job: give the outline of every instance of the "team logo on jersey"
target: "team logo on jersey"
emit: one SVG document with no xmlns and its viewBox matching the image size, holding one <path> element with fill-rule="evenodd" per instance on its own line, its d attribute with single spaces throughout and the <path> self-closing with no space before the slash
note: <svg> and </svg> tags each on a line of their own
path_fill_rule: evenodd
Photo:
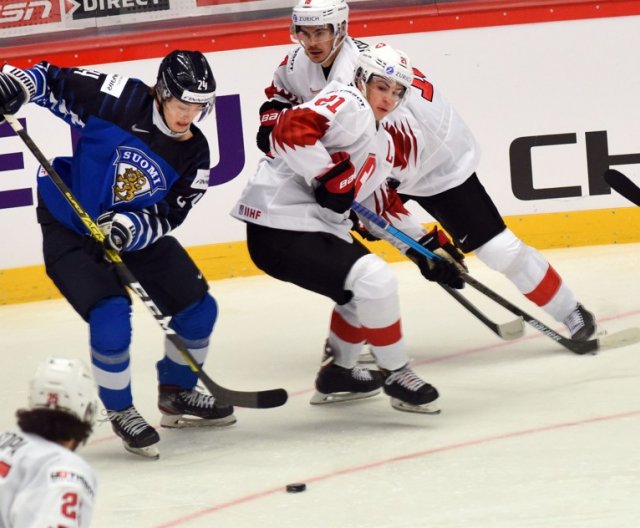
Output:
<svg viewBox="0 0 640 528">
<path fill-rule="evenodd" d="M 117 152 L 117 157 L 114 163 L 116 170 L 113 188 L 113 203 L 129 202 L 143 195 L 152 195 L 158 191 L 167 189 L 166 179 L 159 165 L 145 153 L 138 149 L 130 147 L 118 147 Z"/>
</svg>

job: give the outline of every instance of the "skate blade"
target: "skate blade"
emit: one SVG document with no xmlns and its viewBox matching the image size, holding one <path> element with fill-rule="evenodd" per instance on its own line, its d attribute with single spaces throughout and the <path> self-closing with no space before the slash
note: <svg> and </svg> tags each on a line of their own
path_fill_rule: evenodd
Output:
<svg viewBox="0 0 640 528">
<path fill-rule="evenodd" d="M 232 414 L 223 418 L 211 419 L 205 419 L 196 417 L 192 417 L 188 415 L 171 415 L 163 414 L 160 423 L 161 427 L 168 428 L 175 428 L 179 429 L 184 428 L 215 427 L 222 427 L 232 425 L 237 421 L 235 415 Z"/>
<path fill-rule="evenodd" d="M 333 393 L 327 394 L 317 392 L 310 398 L 310 404 L 313 405 L 335 403 L 358 400 L 372 397 L 380 393 L 382 389 L 375 389 L 374 391 L 358 393 L 350 392 Z"/>
<path fill-rule="evenodd" d="M 160 454 L 158 448 L 154 445 L 138 448 L 130 446 L 125 442 L 123 440 L 123 445 L 125 449 L 129 452 L 146 458 L 155 460 L 159 459 Z"/>
<path fill-rule="evenodd" d="M 413 405 L 403 401 L 396 398 L 391 398 L 390 400 L 391 406 L 395 409 L 403 412 L 407 412 L 423 414 L 429 414 L 433 415 L 440 414 L 441 410 L 435 402 L 436 401 L 425 404 L 419 405 Z"/>
</svg>

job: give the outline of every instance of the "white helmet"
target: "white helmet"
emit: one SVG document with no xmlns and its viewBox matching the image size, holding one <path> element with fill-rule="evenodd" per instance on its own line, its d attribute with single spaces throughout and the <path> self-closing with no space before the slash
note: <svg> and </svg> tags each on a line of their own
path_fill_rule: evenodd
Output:
<svg viewBox="0 0 640 528">
<path fill-rule="evenodd" d="M 414 78 L 411 62 L 407 54 L 384 43 L 378 43 L 368 47 L 360 53 L 356 64 L 354 81 L 357 87 L 361 80 L 365 85 L 370 80 L 371 76 L 376 75 L 391 81 L 397 82 L 406 88 L 405 92 L 410 89 Z"/>
<path fill-rule="evenodd" d="M 35 375 L 30 384 L 29 401 L 28 409 L 44 408 L 68 412 L 83 422 L 93 425 L 97 404 L 97 387 L 83 362 L 76 359 L 50 357 L 39 365 Z"/>
<path fill-rule="evenodd" d="M 349 8 L 345 0 L 299 0 L 293 9 L 292 18 L 292 23 L 293 27 L 298 26 L 319 26 L 330 25 L 333 29 L 334 35 L 338 35 L 343 25 L 345 34 L 348 22 Z M 295 29 L 293 29 L 291 34 L 295 34 Z"/>
</svg>

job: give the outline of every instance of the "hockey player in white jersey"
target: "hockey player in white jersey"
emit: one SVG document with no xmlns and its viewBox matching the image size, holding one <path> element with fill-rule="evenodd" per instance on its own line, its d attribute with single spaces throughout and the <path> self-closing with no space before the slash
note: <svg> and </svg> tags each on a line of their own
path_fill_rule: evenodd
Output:
<svg viewBox="0 0 640 528">
<path fill-rule="evenodd" d="M 336 303 L 331 316 L 327 347 L 332 351 L 318 373 L 313 403 L 325 403 L 373 396 L 382 387 L 396 409 L 414 412 L 434 412 L 437 390 L 417 376 L 409 365 L 401 329 L 396 278 L 388 265 L 352 237 L 349 211 L 354 198 L 418 240 L 426 235 L 425 230 L 408 212 L 386 182 L 393 163 L 393 143 L 378 122 L 399 105 L 412 83 L 412 71 L 406 55 L 382 43 L 359 55 L 353 87 L 333 81 L 312 100 L 280 113 L 271 136 L 271 155 L 264 158 L 232 211 L 233 216 L 246 222 L 248 249 L 254 264 L 272 276 L 331 298 Z M 457 267 L 446 261 L 432 262 L 408 250 L 425 278 L 460 289 L 463 284 Z M 379 372 L 355 367 L 364 342 L 369 342 L 376 355 Z M 404 251 L 408 248 L 375 226 L 367 225 L 371 230 Z"/>
<path fill-rule="evenodd" d="M 348 36 L 348 19 L 349 9 L 345 0 L 299 0 L 292 10 L 291 38 L 298 46 L 291 50 L 276 69 L 272 82 L 265 90 L 267 100 L 260 108 L 260 125 L 257 137 L 257 145 L 265 154 L 270 150 L 269 137 L 279 113 L 284 109 L 309 101 L 319 93 L 328 83 L 335 80 L 347 84 L 352 82 L 355 63 L 361 50 L 367 45 Z"/>
<path fill-rule="evenodd" d="M 90 526 L 95 501 L 97 481 L 94 471 L 75 451 L 78 446 L 86 442 L 92 431 L 97 405 L 97 388 L 82 361 L 51 357 L 39 365 L 30 385 L 28 408 L 16 412 L 19 431 L 10 431 L 0 434 L 0 528 L 30 528 L 43 527 L 85 528 Z"/>
<path fill-rule="evenodd" d="M 525 296 L 567 327 L 573 339 L 587 340 L 596 333 L 595 317 L 577 301 L 574 294 L 557 272 L 539 251 L 525 244 L 505 224 L 495 205 L 476 175 L 476 171 L 480 157 L 480 150 L 470 130 L 441 92 L 418 70 L 414 68 L 414 79 L 405 104 L 385 118 L 383 125 L 394 139 L 395 153 L 392 177 L 403 202 L 414 200 L 442 225 L 463 252 L 472 252 L 489 267 L 504 274 Z M 432 242 L 422 241 L 427 247 L 435 251 L 441 243 L 454 260 L 462 262 L 462 256 L 442 233 L 436 229 L 430 233 Z"/>
</svg>

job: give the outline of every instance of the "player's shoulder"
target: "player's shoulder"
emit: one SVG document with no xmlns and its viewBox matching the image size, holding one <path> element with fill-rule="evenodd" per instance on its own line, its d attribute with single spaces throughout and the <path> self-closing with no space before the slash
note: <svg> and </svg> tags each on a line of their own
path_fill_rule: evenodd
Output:
<svg viewBox="0 0 640 528">
<path fill-rule="evenodd" d="M 296 72 L 307 69 L 313 64 L 308 58 L 303 47 L 298 45 L 289 50 L 289 51 L 279 65 L 279 68 L 284 68 L 286 72 L 290 74 Z"/>
<path fill-rule="evenodd" d="M 315 96 L 314 101 L 322 100 L 331 97 L 341 104 L 332 106 L 337 110 L 348 107 L 352 109 L 369 110 L 370 108 L 363 94 L 352 84 L 346 84 L 335 80 L 328 83 L 322 91 Z"/>
</svg>

